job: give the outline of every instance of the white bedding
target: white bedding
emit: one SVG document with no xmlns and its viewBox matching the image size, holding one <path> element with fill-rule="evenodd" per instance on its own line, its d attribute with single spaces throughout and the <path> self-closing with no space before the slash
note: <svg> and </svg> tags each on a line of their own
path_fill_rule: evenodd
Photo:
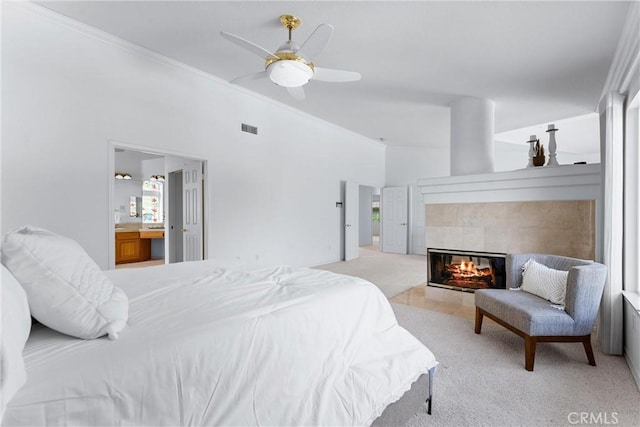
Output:
<svg viewBox="0 0 640 427">
<path fill-rule="evenodd" d="M 39 325 L 35 326 L 25 348 L 27 383 L 8 405 L 3 425 L 367 425 L 380 415 L 386 406 L 400 397 L 418 377 L 437 364 L 432 353 L 398 324 L 387 300 L 377 288 L 365 280 L 318 270 L 277 267 L 243 271 L 224 267 L 214 260 L 138 269 L 126 269 L 107 272 L 115 285 L 127 292 L 130 302 L 128 323 L 116 342 L 103 338 L 87 341 L 66 336 Z"/>
</svg>

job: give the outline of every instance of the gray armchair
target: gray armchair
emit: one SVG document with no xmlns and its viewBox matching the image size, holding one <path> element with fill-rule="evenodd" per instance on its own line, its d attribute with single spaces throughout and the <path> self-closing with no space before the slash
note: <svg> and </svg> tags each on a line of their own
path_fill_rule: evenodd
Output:
<svg viewBox="0 0 640 427">
<path fill-rule="evenodd" d="M 560 256 L 540 254 L 509 254 L 506 258 L 506 289 L 483 289 L 475 291 L 476 316 L 475 321 L 475 333 L 480 334 L 484 315 L 523 338 L 525 343 L 525 369 L 533 372 L 536 346 L 537 342 L 582 342 L 590 365 L 596 366 L 591 343 L 591 334 L 602 296 L 606 277 L 606 266 L 593 262 Z M 512 291 L 508 288 L 519 288 L 522 281 L 522 266 L 530 258 L 553 269 L 568 271 L 565 309 L 561 310 L 553 306 L 549 301 L 524 291 Z"/>
</svg>

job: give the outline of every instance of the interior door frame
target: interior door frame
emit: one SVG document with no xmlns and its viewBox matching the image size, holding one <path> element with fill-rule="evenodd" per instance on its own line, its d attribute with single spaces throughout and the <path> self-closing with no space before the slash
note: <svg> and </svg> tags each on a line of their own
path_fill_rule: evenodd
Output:
<svg viewBox="0 0 640 427">
<path fill-rule="evenodd" d="M 346 186 L 347 180 L 341 182 L 340 192 L 341 190 L 340 198 L 342 205 L 342 209 L 340 221 L 340 254 L 339 261 L 346 261 L 346 217 L 346 207 L 347 203 L 346 196 Z M 355 181 L 350 181 L 357 185 L 357 191 L 358 195 L 362 187 L 366 187 L 371 188 L 380 192 L 384 188 L 376 185 L 365 184 Z M 358 220 L 360 213 L 360 204 L 358 201 L 357 205 L 358 215 Z M 358 248 L 360 248 L 359 241 L 359 235 L 356 239 L 358 242 Z M 382 237 L 382 230 L 380 227 L 380 240 Z"/>
<path fill-rule="evenodd" d="M 106 229 L 108 245 L 108 269 L 115 269 L 115 238 L 114 234 L 115 224 L 115 219 L 113 213 L 115 209 L 114 195 L 115 185 L 114 179 L 115 173 L 115 149 L 120 149 L 143 152 L 160 156 L 180 158 L 191 161 L 201 161 L 203 169 L 202 177 L 203 183 L 203 192 L 202 196 L 203 200 L 203 259 L 207 259 L 207 255 L 209 251 L 207 238 L 209 229 L 208 213 L 210 212 L 210 198 L 207 194 L 209 176 L 208 167 L 208 161 L 202 156 L 192 154 L 173 150 L 160 149 L 143 145 L 114 140 L 107 140 L 107 166 L 108 172 L 106 177 L 108 185 L 108 219 Z M 165 236 L 165 263 L 169 253 L 166 235 Z M 165 208 L 165 214 L 168 215 L 168 211 Z M 165 166 L 165 176 L 166 174 L 166 164 Z M 165 196 L 165 203 L 167 199 Z"/>
</svg>

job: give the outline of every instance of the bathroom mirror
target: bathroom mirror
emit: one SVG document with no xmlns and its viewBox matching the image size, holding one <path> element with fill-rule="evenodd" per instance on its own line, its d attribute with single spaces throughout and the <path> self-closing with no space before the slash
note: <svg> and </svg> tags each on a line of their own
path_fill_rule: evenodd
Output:
<svg viewBox="0 0 640 427">
<path fill-rule="evenodd" d="M 142 181 L 131 179 L 114 179 L 114 206 L 115 224 L 130 223 L 142 223 Z"/>
</svg>

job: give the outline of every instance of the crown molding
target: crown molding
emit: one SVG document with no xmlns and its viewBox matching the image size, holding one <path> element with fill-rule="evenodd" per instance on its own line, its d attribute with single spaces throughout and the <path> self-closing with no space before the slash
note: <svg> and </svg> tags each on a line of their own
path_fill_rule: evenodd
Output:
<svg viewBox="0 0 640 427">
<path fill-rule="evenodd" d="M 640 33 L 638 29 L 640 25 L 640 2 L 634 1 L 629 6 L 625 22 L 622 29 L 621 34 L 599 102 L 603 100 L 608 92 L 626 93 L 631 84 L 633 76 L 635 75 L 640 63 Z"/>
</svg>

